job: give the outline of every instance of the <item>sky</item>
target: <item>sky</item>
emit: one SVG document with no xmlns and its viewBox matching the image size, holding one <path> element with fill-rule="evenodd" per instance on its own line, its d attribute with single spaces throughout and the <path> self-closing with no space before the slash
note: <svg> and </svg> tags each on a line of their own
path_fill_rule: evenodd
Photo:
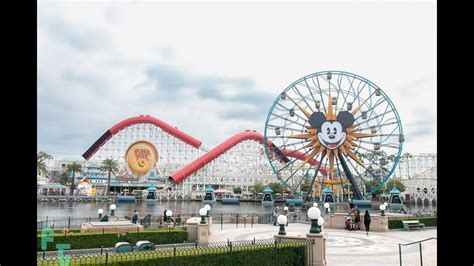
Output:
<svg viewBox="0 0 474 266">
<path fill-rule="evenodd" d="M 266 117 L 274 100 L 292 82 L 311 73 L 327 70 L 341 70 L 361 75 L 379 86 L 392 100 L 400 116 L 405 136 L 403 152 L 418 153 L 437 153 L 436 121 L 437 117 L 436 1 L 391 1 L 239 2 L 173 2 L 133 1 L 38 1 L 37 50 L 37 112 L 37 150 L 49 152 L 56 158 L 79 156 L 110 127 L 124 119 L 142 114 L 156 117 L 201 140 L 206 147 L 212 148 L 238 132 L 249 129 L 263 133 Z"/>
</svg>

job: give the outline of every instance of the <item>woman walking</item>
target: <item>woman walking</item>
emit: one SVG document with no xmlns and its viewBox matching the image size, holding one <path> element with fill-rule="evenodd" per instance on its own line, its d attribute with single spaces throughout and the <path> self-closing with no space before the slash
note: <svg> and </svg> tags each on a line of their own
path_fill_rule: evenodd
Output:
<svg viewBox="0 0 474 266">
<path fill-rule="evenodd" d="M 366 235 L 368 235 L 370 225 L 371 221 L 371 218 L 369 213 L 368 210 L 365 210 L 364 219 L 364 223 L 366 230 Z"/>
</svg>

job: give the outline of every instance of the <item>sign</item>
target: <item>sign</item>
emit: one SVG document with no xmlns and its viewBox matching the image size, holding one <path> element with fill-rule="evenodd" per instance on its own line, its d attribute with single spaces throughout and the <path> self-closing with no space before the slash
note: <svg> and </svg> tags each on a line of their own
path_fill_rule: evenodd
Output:
<svg viewBox="0 0 474 266">
<path fill-rule="evenodd" d="M 135 174 L 145 174 L 149 171 L 155 167 L 155 164 L 158 160 L 158 154 L 157 150 L 153 144 L 147 141 L 141 140 L 135 142 L 131 144 L 127 150 L 126 149 L 125 159 L 130 170 Z"/>
<path fill-rule="evenodd" d="M 118 182 L 137 182 L 138 180 L 138 178 L 134 176 L 127 174 L 125 174 L 121 176 L 117 176 L 115 180 Z"/>
</svg>

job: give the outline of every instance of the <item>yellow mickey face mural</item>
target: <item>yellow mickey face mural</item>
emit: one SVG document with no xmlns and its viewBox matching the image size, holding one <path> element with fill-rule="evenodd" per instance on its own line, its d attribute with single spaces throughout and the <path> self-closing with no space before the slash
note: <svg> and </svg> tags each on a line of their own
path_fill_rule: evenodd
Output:
<svg viewBox="0 0 474 266">
<path fill-rule="evenodd" d="M 149 171 L 155 167 L 155 164 L 158 160 L 158 154 L 157 150 L 153 144 L 147 141 L 141 140 L 135 142 L 130 145 L 126 152 L 125 156 L 129 169 L 135 174 L 145 174 Z"/>
</svg>

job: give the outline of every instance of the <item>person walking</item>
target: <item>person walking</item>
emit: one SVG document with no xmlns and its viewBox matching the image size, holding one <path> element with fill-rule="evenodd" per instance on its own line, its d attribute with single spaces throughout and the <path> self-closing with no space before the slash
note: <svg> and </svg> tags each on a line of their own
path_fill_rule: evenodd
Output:
<svg viewBox="0 0 474 266">
<path fill-rule="evenodd" d="M 280 208 L 276 207 L 274 210 L 273 215 L 273 225 L 276 226 L 278 214 L 278 209 Z"/>
<path fill-rule="evenodd" d="M 368 235 L 370 225 L 371 221 L 371 218 L 369 213 L 368 210 L 365 210 L 364 219 L 364 223 L 366 230 L 366 235 Z"/>
<path fill-rule="evenodd" d="M 178 216 L 175 221 L 176 225 L 178 225 L 178 227 L 181 223 L 181 218 L 179 213 Z"/>
<path fill-rule="evenodd" d="M 355 217 L 356 230 L 360 230 L 360 224 L 361 220 L 360 217 L 361 219 L 360 215 L 360 211 L 357 211 Z"/>
<path fill-rule="evenodd" d="M 132 223 L 137 224 L 139 218 L 139 214 L 136 209 L 135 211 L 134 209 L 134 212 L 132 218 Z"/>
<path fill-rule="evenodd" d="M 163 216 L 163 222 L 166 222 L 167 220 L 167 215 L 166 214 L 167 210 L 165 208 Z"/>
</svg>

